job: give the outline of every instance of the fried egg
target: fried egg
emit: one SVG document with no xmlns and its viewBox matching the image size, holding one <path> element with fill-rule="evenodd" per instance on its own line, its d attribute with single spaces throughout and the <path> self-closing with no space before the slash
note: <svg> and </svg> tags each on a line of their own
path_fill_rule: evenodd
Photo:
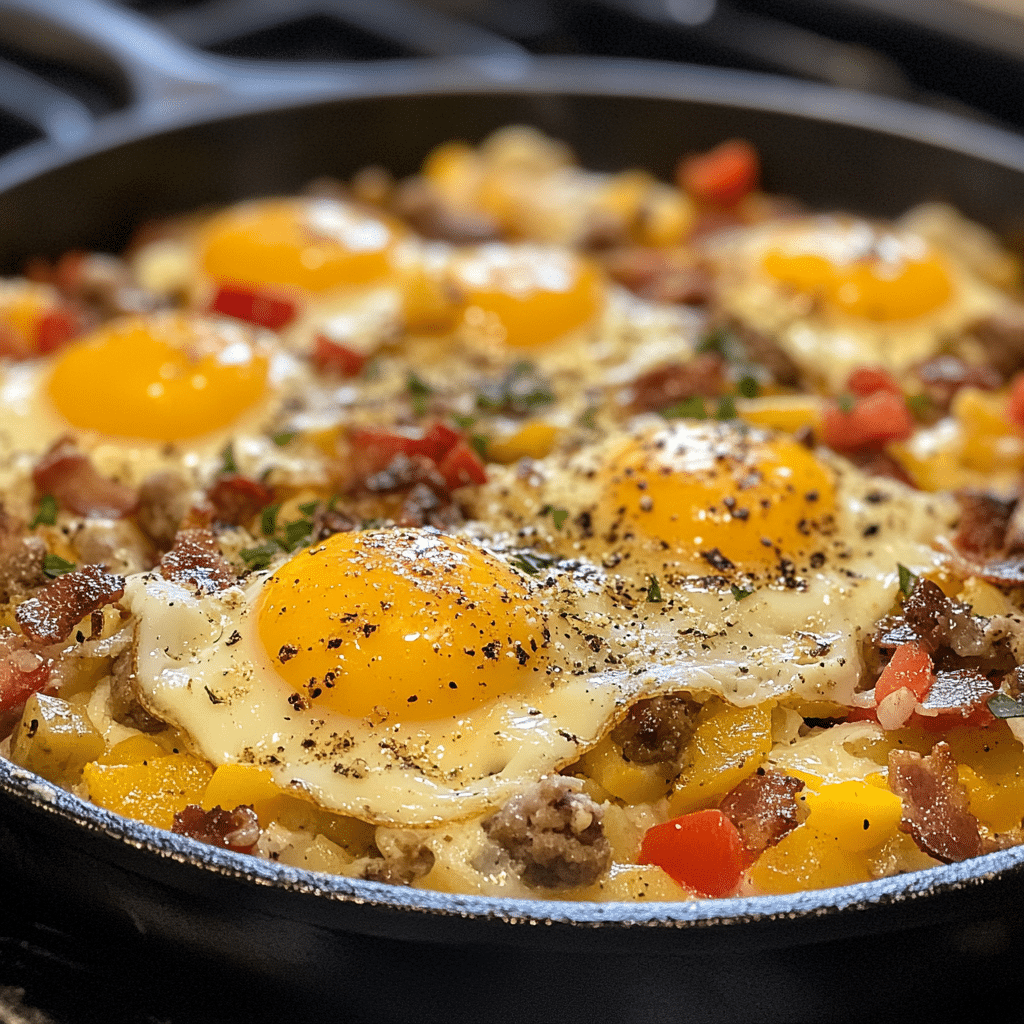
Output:
<svg viewBox="0 0 1024 1024">
<path fill-rule="evenodd" d="M 952 252 L 903 225 L 886 225 L 848 216 L 822 215 L 768 223 L 720 235 L 711 245 L 711 257 L 719 273 L 719 306 L 734 321 L 774 339 L 809 378 L 838 391 L 854 367 L 877 364 L 897 374 L 934 355 L 972 323 L 1004 306 L 1006 295 Z"/>
<path fill-rule="evenodd" d="M 154 574 L 130 579 L 125 599 L 138 621 L 135 679 L 150 711 L 181 729 L 212 764 L 251 763 L 270 768 L 278 784 L 329 809 L 379 824 L 427 825 L 473 817 L 499 805 L 529 781 L 571 763 L 601 740 L 636 701 L 668 693 L 719 694 L 741 707 L 787 697 L 850 703 L 861 676 L 861 640 L 896 597 L 899 563 L 918 573 L 937 568 L 933 537 L 949 529 L 956 516 L 942 501 L 872 480 L 809 453 L 786 473 L 780 460 L 792 442 L 729 425 L 681 424 L 616 439 L 592 452 L 537 467 L 527 480 L 510 475 L 486 486 L 478 518 L 460 537 L 409 529 L 340 533 L 221 595 L 197 595 Z M 731 493 L 737 497 L 733 518 L 708 512 L 706 537 L 693 535 L 695 517 L 662 465 L 672 459 L 689 461 L 672 475 L 690 483 L 693 502 L 723 510 Z M 674 501 L 678 513 L 647 521 L 617 490 L 645 474 L 653 501 Z M 569 505 L 562 528 L 533 528 L 546 501 L 558 495 Z M 634 510 L 636 537 L 618 532 Z M 810 487 L 817 489 L 814 519 L 807 506 Z"/>
<path fill-rule="evenodd" d="M 127 317 L 110 322 L 46 357 L 6 364 L 0 383 L 0 400 L 6 412 L 0 440 L 8 459 L 32 462 L 60 437 L 70 434 L 89 453 L 99 471 L 134 485 L 155 469 L 175 467 L 198 479 L 212 474 L 222 461 L 221 451 L 233 442 L 240 471 L 256 471 L 261 460 L 269 459 L 274 447 L 265 430 L 288 401 L 310 388 L 310 374 L 302 363 L 279 349 L 269 334 L 255 332 L 231 320 L 175 313 Z"/>
</svg>

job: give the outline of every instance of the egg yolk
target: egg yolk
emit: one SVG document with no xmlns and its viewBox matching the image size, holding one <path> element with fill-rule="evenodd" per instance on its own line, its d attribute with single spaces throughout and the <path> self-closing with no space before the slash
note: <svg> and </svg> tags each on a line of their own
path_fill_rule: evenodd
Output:
<svg viewBox="0 0 1024 1024">
<path fill-rule="evenodd" d="M 462 317 L 468 328 L 517 348 L 531 348 L 547 344 L 585 326 L 597 316 L 604 304 L 604 286 L 596 267 L 588 260 L 571 253 L 530 245 L 508 245 L 494 244 L 481 246 L 457 260 L 453 268 L 453 282 L 462 299 Z"/>
<path fill-rule="evenodd" d="M 754 572 L 775 568 L 781 557 L 794 558 L 807 550 L 808 536 L 826 520 L 836 506 L 832 473 L 805 447 L 789 438 L 772 438 L 755 430 L 741 433 L 725 424 L 677 424 L 648 438 L 630 442 L 611 463 L 609 483 L 604 495 L 604 515 L 613 521 L 612 536 L 625 540 L 639 536 L 681 556 L 693 570 L 727 572 L 731 567 Z"/>
<path fill-rule="evenodd" d="M 835 308 L 853 317 L 878 322 L 910 320 L 935 310 L 950 300 L 953 291 L 949 271 L 943 259 L 919 237 L 880 231 L 863 222 L 840 223 L 829 221 L 812 230 L 799 232 L 780 246 L 769 249 L 762 259 L 763 269 L 775 279 L 804 294 L 820 296 Z"/>
<path fill-rule="evenodd" d="M 385 277 L 391 269 L 391 253 L 396 240 L 396 230 L 384 220 L 351 204 L 331 199 L 278 199 L 232 206 L 210 220 L 201 234 L 199 246 L 201 267 L 214 282 L 277 288 L 292 288 L 313 293 L 322 293 L 342 286 L 367 284 Z"/>
<path fill-rule="evenodd" d="M 545 670 L 545 627 L 522 581 L 503 561 L 467 542 L 429 532 L 398 530 L 340 533 L 293 558 L 269 578 L 262 591 L 258 607 L 259 637 L 278 675 L 296 692 L 291 702 L 299 707 L 322 705 L 356 718 L 386 714 L 393 720 L 426 720 L 458 716 L 503 694 L 521 692 L 534 674 Z"/>
<path fill-rule="evenodd" d="M 248 332 L 231 324 L 217 324 L 181 314 L 147 318 L 134 317 L 112 322 L 61 351 L 47 383 L 48 396 L 57 410 L 72 426 L 112 436 L 167 441 L 198 437 L 229 425 L 261 399 L 267 388 L 268 359 L 254 348 Z"/>
</svg>

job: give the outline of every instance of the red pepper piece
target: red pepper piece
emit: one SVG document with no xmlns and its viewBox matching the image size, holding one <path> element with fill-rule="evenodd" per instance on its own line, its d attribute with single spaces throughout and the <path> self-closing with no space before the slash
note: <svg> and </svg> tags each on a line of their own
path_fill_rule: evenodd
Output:
<svg viewBox="0 0 1024 1024">
<path fill-rule="evenodd" d="M 211 309 L 222 314 L 273 330 L 280 330 L 294 319 L 297 313 L 297 305 L 291 299 L 262 290 L 238 286 L 220 286 L 211 305 Z"/>
<path fill-rule="evenodd" d="M 746 852 L 736 827 L 721 810 L 713 809 L 691 813 L 649 829 L 642 840 L 639 863 L 659 866 L 683 887 L 709 897 L 724 897 L 734 894 L 739 884 L 746 861 Z"/>
<path fill-rule="evenodd" d="M 312 360 L 317 369 L 323 372 L 333 372 L 345 377 L 353 377 L 358 375 L 362 370 L 367 360 L 366 356 L 332 340 L 321 334 L 316 337 L 312 356 Z"/>
<path fill-rule="evenodd" d="M 709 205 L 727 207 L 735 205 L 758 186 L 760 174 L 759 159 L 756 150 L 745 140 L 729 140 L 706 153 L 684 158 L 677 169 L 677 180 L 680 187 L 698 202 Z"/>
<path fill-rule="evenodd" d="M 823 420 L 823 438 L 826 445 L 840 452 L 878 451 L 891 442 L 905 440 L 912 436 L 915 425 L 913 417 L 902 395 L 886 390 L 879 390 L 856 400 L 851 409 L 845 412 L 837 402 L 825 408 Z"/>
<path fill-rule="evenodd" d="M 485 467 L 479 457 L 463 440 L 453 447 L 438 464 L 438 469 L 450 490 L 469 484 L 484 484 L 487 479 Z"/>
</svg>

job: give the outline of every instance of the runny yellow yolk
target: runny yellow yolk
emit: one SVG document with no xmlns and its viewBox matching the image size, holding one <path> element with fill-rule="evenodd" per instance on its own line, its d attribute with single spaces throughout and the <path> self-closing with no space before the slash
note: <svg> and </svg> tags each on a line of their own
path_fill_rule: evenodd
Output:
<svg viewBox="0 0 1024 1024">
<path fill-rule="evenodd" d="M 521 693 L 535 675 L 546 671 L 545 626 L 519 577 L 499 559 L 466 542 L 437 534 L 397 530 L 341 533 L 291 559 L 266 582 L 258 603 L 259 636 L 275 670 L 296 695 L 291 702 L 297 706 L 322 705 L 356 718 L 387 713 L 391 720 L 426 720 L 459 716 L 506 693 Z"/>
<path fill-rule="evenodd" d="M 391 257 L 397 231 L 381 218 L 337 199 L 271 199 L 233 206 L 211 219 L 202 231 L 199 243 L 200 263 L 205 274 L 216 283 L 320 293 L 344 286 L 368 284 L 386 276 L 391 268 Z"/>
<path fill-rule="evenodd" d="M 48 396 L 58 411 L 72 426 L 112 436 L 167 441 L 198 437 L 232 424 L 239 416 L 256 404 L 267 391 L 268 358 L 255 350 L 247 331 L 232 324 L 218 324 L 183 315 L 133 317 L 112 322 L 61 351 L 47 383 Z"/>
<path fill-rule="evenodd" d="M 530 348 L 545 345 L 587 325 L 597 316 L 604 304 L 604 284 L 596 268 L 590 261 L 571 253 L 530 245 L 483 245 L 456 260 L 453 270 L 453 282 L 462 299 L 462 318 L 470 329 L 493 337 L 514 348 Z"/>
<path fill-rule="evenodd" d="M 682 568 L 706 574 L 729 569 L 728 563 L 741 571 L 773 570 L 782 558 L 794 559 L 808 552 L 812 536 L 836 507 L 832 473 L 805 447 L 789 438 L 775 438 L 753 431 L 742 434 L 723 424 L 677 424 L 643 440 L 634 440 L 612 461 L 603 510 L 620 542 L 632 538 L 653 543 L 680 558 Z"/>
<path fill-rule="evenodd" d="M 953 289 L 949 271 L 943 259 L 920 238 L 877 230 L 864 222 L 844 222 L 828 221 L 806 231 L 797 232 L 782 245 L 768 249 L 762 260 L 763 269 L 775 279 L 802 293 L 820 296 L 833 307 L 851 316 L 870 321 L 885 322 L 915 319 L 940 307 L 951 299 Z"/>
</svg>

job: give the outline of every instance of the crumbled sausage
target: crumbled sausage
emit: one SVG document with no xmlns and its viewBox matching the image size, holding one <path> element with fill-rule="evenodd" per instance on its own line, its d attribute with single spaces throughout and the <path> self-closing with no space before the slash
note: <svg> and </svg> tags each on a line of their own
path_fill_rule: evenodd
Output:
<svg viewBox="0 0 1024 1024">
<path fill-rule="evenodd" d="M 136 522 L 159 549 L 164 550 L 170 548 L 178 531 L 188 512 L 191 502 L 191 495 L 185 480 L 178 474 L 171 471 L 160 471 L 146 478 L 139 487 L 139 503 L 135 516 Z"/>
<path fill-rule="evenodd" d="M 166 723 L 155 717 L 140 703 L 135 685 L 134 665 L 135 661 L 134 652 L 130 649 L 124 651 L 114 659 L 111 669 L 110 696 L 111 715 L 115 721 L 147 733 L 157 732 L 165 728 Z"/>
<path fill-rule="evenodd" d="M 970 332 L 983 348 L 992 368 L 1006 379 L 1024 366 L 1024 305 L 1017 303 L 1004 303 L 1000 310 L 974 324 Z"/>
<path fill-rule="evenodd" d="M 25 594 L 46 582 L 43 566 L 47 549 L 42 539 L 32 535 L 24 535 L 24 523 L 7 512 L 0 502 L 0 601 L 6 602 L 13 596 Z"/>
<path fill-rule="evenodd" d="M 746 325 L 735 323 L 730 328 L 742 345 L 747 358 L 751 363 L 763 367 L 777 383 L 788 386 L 793 386 L 799 383 L 800 375 L 799 368 L 770 335 L 756 330 Z"/>
<path fill-rule="evenodd" d="M 889 753 L 889 787 L 903 801 L 903 815 L 899 828 L 911 836 L 920 849 L 939 860 L 948 863 L 962 860 L 979 855 L 982 851 L 981 835 L 977 819 L 970 813 L 968 793 L 959 780 L 957 766 L 949 746 L 944 741 L 935 744 L 930 754 L 924 756 L 912 750 L 894 749 Z"/>
<path fill-rule="evenodd" d="M 986 390 L 998 388 L 1002 382 L 1000 374 L 990 366 L 974 366 L 955 356 L 946 354 L 937 356 L 922 363 L 916 369 L 917 376 L 935 414 L 942 415 L 948 412 L 956 393 L 966 386 Z"/>
<path fill-rule="evenodd" d="M 71 543 L 80 563 L 101 565 L 109 571 L 122 575 L 129 575 L 151 568 L 155 561 L 155 551 L 149 539 L 131 519 L 109 519 L 89 518 L 78 524 L 71 538 Z"/>
<path fill-rule="evenodd" d="M 607 870 L 611 860 L 611 844 L 603 832 L 603 809 L 582 791 L 583 783 L 579 780 L 561 776 L 545 776 L 527 790 L 509 800 L 500 811 L 482 823 L 484 830 L 493 841 L 507 853 L 514 868 L 528 886 L 535 888 L 558 889 L 591 884 Z"/>
<path fill-rule="evenodd" d="M 385 835 L 378 831 L 378 856 L 370 858 L 363 867 L 362 876 L 368 880 L 393 884 L 408 885 L 429 873 L 435 862 L 435 855 L 415 832 L 389 830 Z"/>
<path fill-rule="evenodd" d="M 960 510 L 960 520 L 953 541 L 958 550 L 969 556 L 985 558 L 993 557 L 1003 552 L 1008 528 L 1017 504 L 1017 499 L 1008 499 L 995 495 L 977 491 L 965 490 L 956 495 Z"/>
<path fill-rule="evenodd" d="M 740 783 L 729 792 L 718 807 L 735 825 L 746 848 L 753 853 L 759 853 L 778 842 L 799 823 L 796 795 L 805 787 L 803 781 L 777 771 L 760 769 L 756 773 Z"/>
<path fill-rule="evenodd" d="M 633 705 L 625 718 L 611 733 L 611 738 L 620 745 L 625 759 L 638 764 L 654 764 L 677 763 L 692 735 L 697 704 L 685 696 L 669 695 L 652 698 Z"/>
</svg>

